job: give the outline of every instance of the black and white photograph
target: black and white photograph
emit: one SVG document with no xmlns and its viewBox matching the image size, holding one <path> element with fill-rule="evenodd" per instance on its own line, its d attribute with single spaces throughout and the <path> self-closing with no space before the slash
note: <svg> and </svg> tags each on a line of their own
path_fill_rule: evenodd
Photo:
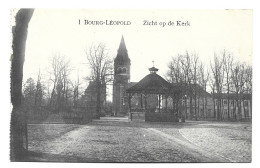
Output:
<svg viewBox="0 0 260 168">
<path fill-rule="evenodd" d="M 12 107 L 10 114 L 10 162 L 98 163 L 252 163 L 252 128 L 253 108 L 252 93 L 253 21 L 253 10 L 249 9 L 101 9 L 81 8 L 73 9 L 37 8 L 10 8 L 11 21 L 10 86 L 10 95 Z"/>
</svg>

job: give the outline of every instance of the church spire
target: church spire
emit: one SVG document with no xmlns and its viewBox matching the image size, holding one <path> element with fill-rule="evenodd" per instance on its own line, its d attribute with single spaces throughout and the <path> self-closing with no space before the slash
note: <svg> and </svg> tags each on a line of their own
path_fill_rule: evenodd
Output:
<svg viewBox="0 0 260 168">
<path fill-rule="evenodd" d="M 123 50 L 127 51 L 124 39 L 123 34 L 121 40 L 119 47 L 118 52 L 121 51 L 125 51 Z"/>
<path fill-rule="evenodd" d="M 122 36 L 118 50 L 117 55 L 114 61 L 115 63 L 119 65 L 130 64 L 130 60 L 128 56 L 128 54 L 125 43 L 123 35 Z"/>
</svg>

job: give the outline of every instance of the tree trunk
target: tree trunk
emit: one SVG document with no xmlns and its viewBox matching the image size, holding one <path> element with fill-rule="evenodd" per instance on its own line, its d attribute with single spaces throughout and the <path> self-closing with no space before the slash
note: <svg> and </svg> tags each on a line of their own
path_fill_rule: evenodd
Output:
<svg viewBox="0 0 260 168">
<path fill-rule="evenodd" d="M 252 100 L 253 99 L 249 100 L 249 105 L 250 109 L 248 109 L 249 115 L 250 120 L 252 120 Z M 251 94 L 252 96 L 252 93 Z"/>
<path fill-rule="evenodd" d="M 238 120 L 241 121 L 242 120 L 241 111 L 241 107 L 242 109 L 241 104 L 241 100 L 238 99 L 237 101 L 238 107 Z"/>
<path fill-rule="evenodd" d="M 197 111 L 196 120 L 199 120 L 197 119 L 201 117 L 200 111 L 200 107 L 199 102 L 200 96 L 198 96 L 197 105 L 198 103 Z"/>
<path fill-rule="evenodd" d="M 202 102 L 202 112 L 203 114 L 202 115 L 205 120 L 205 113 L 206 115 L 205 110 L 205 93 L 203 93 L 203 95 L 202 99 L 203 97 Z"/>
<path fill-rule="evenodd" d="M 53 87 L 50 99 L 49 107 L 51 108 L 53 104 L 53 99 L 55 91 L 56 86 L 56 82 L 55 82 Z"/>
<path fill-rule="evenodd" d="M 177 97 L 176 102 L 176 110 L 178 114 L 178 117 L 181 117 L 181 114 L 179 106 L 179 98 L 176 96 Z"/>
<path fill-rule="evenodd" d="M 65 98 L 65 103 L 68 107 L 68 84 L 67 84 L 66 88 L 67 87 L 66 89 Z"/>
<path fill-rule="evenodd" d="M 216 103 L 214 97 L 213 100 L 213 105 L 214 111 L 214 115 L 213 116 L 215 120 L 216 118 L 216 104 L 215 106 Z"/>
<path fill-rule="evenodd" d="M 191 93 L 190 100 L 190 116 L 192 120 L 193 118 L 193 113 L 192 100 L 192 95 Z"/>
<path fill-rule="evenodd" d="M 101 105 L 101 86 L 100 81 L 97 81 L 96 87 L 97 89 L 97 98 L 96 111 L 96 115 L 97 119 L 100 119 Z"/>
<path fill-rule="evenodd" d="M 226 79 L 227 89 L 227 97 L 228 111 L 227 110 L 228 114 L 228 120 L 230 120 L 230 97 L 229 96 L 230 88 L 229 84 L 230 86 L 229 81 L 229 71 L 227 68 L 227 75 L 226 73 L 227 77 Z"/>
<path fill-rule="evenodd" d="M 195 119 L 197 122 L 197 113 L 198 115 L 197 110 L 197 98 L 196 91 L 195 92 L 194 97 L 195 111 Z M 196 90 L 196 88 L 194 89 Z"/>
<path fill-rule="evenodd" d="M 10 157 L 11 161 L 18 161 L 24 156 L 25 150 L 23 146 L 23 137 L 26 133 L 25 129 L 26 127 L 26 122 L 24 112 L 23 114 L 21 105 L 22 91 L 23 68 L 25 54 L 25 50 L 27 35 L 27 31 L 29 22 L 33 14 L 34 9 L 20 9 L 17 14 L 15 19 L 16 21 L 16 26 L 13 27 L 13 40 L 12 44 L 13 50 L 13 55 L 11 67 L 11 100 L 13 107 L 11 117 L 10 140 Z"/>
<path fill-rule="evenodd" d="M 228 85 L 227 97 L 228 111 L 228 120 L 230 120 L 230 104 L 229 91 L 229 83 Z"/>
<path fill-rule="evenodd" d="M 237 109 L 237 105 L 235 105 L 235 100 L 233 98 L 233 115 L 235 120 L 237 120 L 237 116 L 236 113 Z"/>
<path fill-rule="evenodd" d="M 187 115 L 187 96 L 185 99 L 185 118 L 189 117 Z"/>
<path fill-rule="evenodd" d="M 248 118 L 248 114 L 245 107 L 245 103 L 243 99 L 242 101 L 243 105 L 244 117 L 247 121 Z"/>
<path fill-rule="evenodd" d="M 217 116 L 217 120 L 220 120 L 221 106 L 221 100 L 218 96 L 217 103 L 218 101 L 217 108 L 217 114 L 216 112 Z"/>
</svg>

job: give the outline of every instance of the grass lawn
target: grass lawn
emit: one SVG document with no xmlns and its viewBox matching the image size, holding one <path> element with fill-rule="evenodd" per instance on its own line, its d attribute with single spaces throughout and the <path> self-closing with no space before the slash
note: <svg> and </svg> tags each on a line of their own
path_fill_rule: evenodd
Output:
<svg viewBox="0 0 260 168">
<path fill-rule="evenodd" d="M 50 141 L 65 134 L 70 131 L 71 131 L 80 127 L 80 125 L 70 124 L 32 124 L 28 125 L 28 136 L 29 150 L 33 148 L 38 146 L 39 144 L 38 142 L 46 141 Z"/>
</svg>

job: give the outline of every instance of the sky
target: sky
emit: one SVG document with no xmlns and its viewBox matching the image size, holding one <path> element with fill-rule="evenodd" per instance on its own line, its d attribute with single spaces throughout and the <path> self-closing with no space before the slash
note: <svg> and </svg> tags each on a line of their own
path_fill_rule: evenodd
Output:
<svg viewBox="0 0 260 168">
<path fill-rule="evenodd" d="M 40 69 L 43 74 L 50 70 L 50 58 L 56 54 L 60 54 L 69 59 L 74 70 L 71 73 L 71 78 L 76 80 L 78 73 L 84 89 L 88 83 L 82 79 L 90 73 L 87 63 L 85 49 L 93 44 L 104 43 L 108 50 L 109 55 L 113 60 L 116 56 L 122 35 L 124 38 L 125 42 L 131 62 L 131 82 L 137 82 L 150 72 L 147 70 L 154 64 L 159 70 L 158 74 L 164 76 L 168 70 L 167 66 L 171 58 L 188 51 L 192 53 L 197 53 L 202 63 L 208 67 L 215 53 L 219 54 L 225 49 L 233 54 L 235 60 L 251 64 L 252 62 L 252 10 L 173 10 L 165 9 L 161 10 L 143 9 L 131 9 L 127 10 L 111 9 L 35 9 L 34 13 L 29 25 L 27 38 L 24 68 L 24 80 L 30 77 L 37 79 L 37 74 Z M 129 25 L 84 25 L 84 20 L 93 21 L 127 21 L 132 23 Z M 177 26 L 177 20 L 189 24 L 189 26 Z M 144 25 L 145 21 L 153 22 L 153 25 Z M 175 23 L 170 26 L 168 22 Z M 111 87 L 109 92 L 111 93 L 112 89 Z M 112 99 L 110 94 L 109 99 Z"/>
</svg>

